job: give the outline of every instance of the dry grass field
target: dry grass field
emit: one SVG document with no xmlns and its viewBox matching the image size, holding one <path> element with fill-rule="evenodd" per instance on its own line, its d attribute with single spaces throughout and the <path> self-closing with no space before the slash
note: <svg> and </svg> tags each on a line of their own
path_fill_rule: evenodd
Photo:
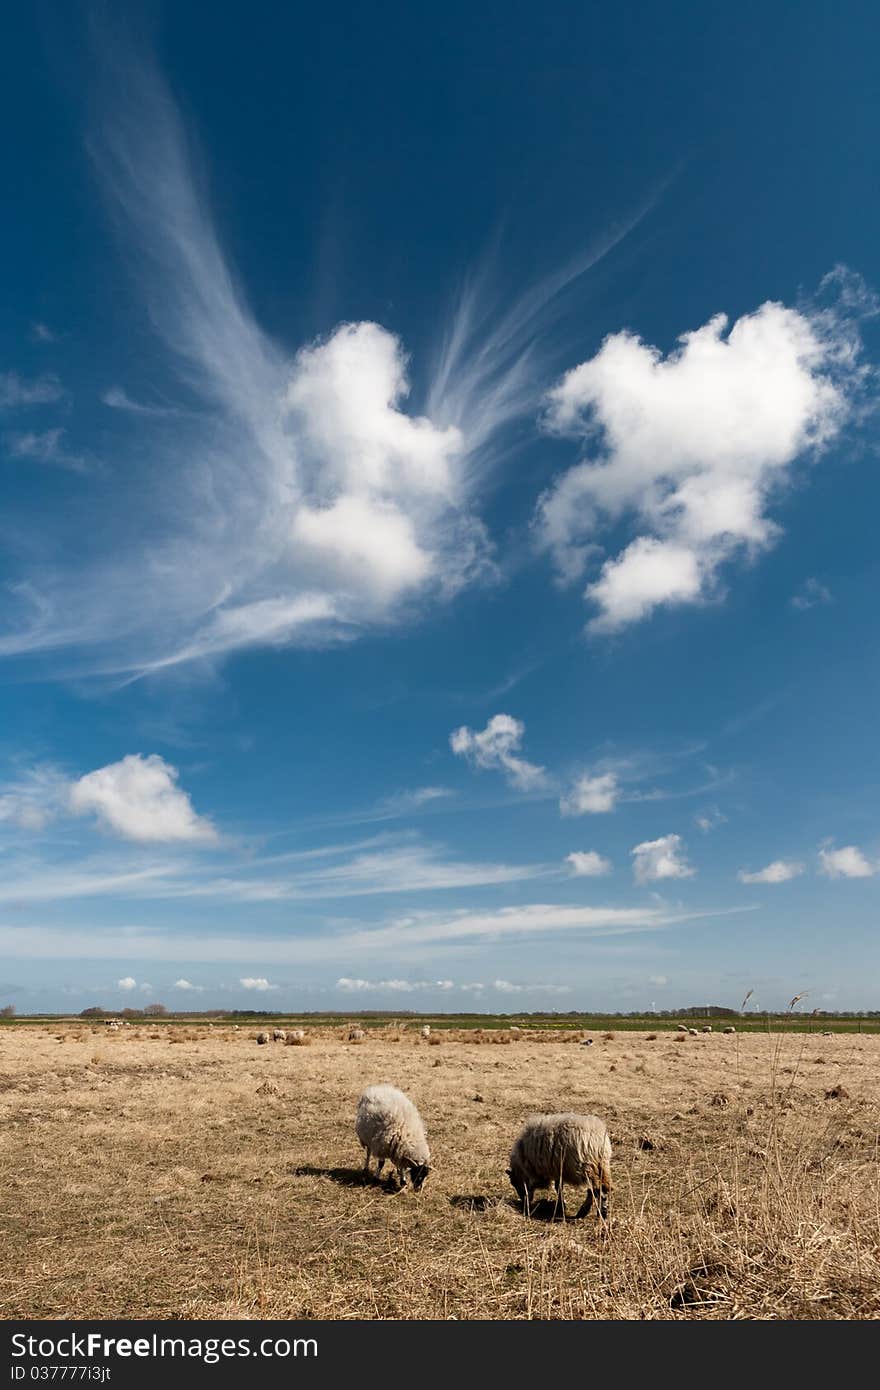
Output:
<svg viewBox="0 0 880 1390">
<path fill-rule="evenodd" d="M 85 1318 L 832 1319 L 880 1317 L 880 1037 L 796 1035 L 596 1035 L 589 1049 L 562 1034 L 452 1032 L 422 1040 L 417 1027 L 374 1030 L 361 1045 L 346 1042 L 346 1030 L 315 1030 L 308 1046 L 255 1045 L 255 1028 L 138 1026 L 121 1031 L 74 1024 L 57 1028 L 10 1027 L 0 1031 L 0 1182 L 4 1251 L 0 1275 L 0 1317 Z M 592 1110 L 607 1119 L 614 1147 L 612 1221 L 550 1221 L 543 1206 L 527 1221 L 516 1209 L 505 1172 L 509 1144 L 529 1111 Z M 436 1168 L 420 1197 L 363 1180 L 352 1115 L 362 1085 L 389 1080 L 412 1095 L 426 1120 Z M 569 1214 L 583 1194 L 568 1190 Z"/>
</svg>

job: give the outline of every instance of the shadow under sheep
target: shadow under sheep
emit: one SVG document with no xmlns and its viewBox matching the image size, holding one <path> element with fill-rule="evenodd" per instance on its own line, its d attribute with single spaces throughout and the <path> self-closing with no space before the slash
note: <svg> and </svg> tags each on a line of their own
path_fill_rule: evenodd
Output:
<svg viewBox="0 0 880 1390">
<path fill-rule="evenodd" d="M 294 1177 L 324 1177 L 341 1186 L 349 1188 L 371 1187 L 390 1193 L 395 1193 L 399 1190 L 395 1180 L 393 1168 L 385 1178 L 371 1171 L 367 1172 L 361 1167 L 354 1168 L 334 1167 L 322 1167 L 311 1165 L 300 1165 L 292 1170 Z"/>
</svg>

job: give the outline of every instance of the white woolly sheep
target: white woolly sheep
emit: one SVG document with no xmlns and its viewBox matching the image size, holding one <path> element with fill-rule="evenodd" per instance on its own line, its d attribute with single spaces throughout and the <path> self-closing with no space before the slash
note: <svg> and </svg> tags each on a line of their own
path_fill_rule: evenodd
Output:
<svg viewBox="0 0 880 1390">
<path fill-rule="evenodd" d="M 694 1028 L 689 1028 L 688 1031 L 689 1035 L 694 1036 L 698 1036 L 698 1030 Z"/>
<path fill-rule="evenodd" d="M 285 1042 L 287 1034 L 285 1030 L 277 1028 L 273 1030 L 272 1039 L 275 1042 Z"/>
<path fill-rule="evenodd" d="M 531 1212 L 536 1188 L 554 1186 L 556 1191 L 556 1211 L 564 1213 L 564 1183 L 587 1186 L 586 1196 L 576 1218 L 587 1217 L 596 1198 L 599 1216 L 604 1219 L 608 1214 L 608 1195 L 612 1188 L 610 1167 L 612 1150 L 607 1127 L 598 1116 L 569 1113 L 532 1115 L 526 1121 L 511 1150 L 508 1174 L 526 1213 Z"/>
<path fill-rule="evenodd" d="M 594 1041 L 592 1038 L 586 1038 L 581 1040 L 580 1045 L 585 1047 L 592 1046 Z"/>
<path fill-rule="evenodd" d="M 421 1191 L 430 1171 L 430 1153 L 423 1122 L 415 1105 L 403 1092 L 387 1083 L 368 1086 L 359 1098 L 355 1122 L 356 1136 L 365 1149 L 364 1171 L 368 1174 L 371 1156 L 377 1158 L 379 1175 L 387 1158 L 396 1167 L 400 1191 L 406 1186 L 408 1173 L 415 1193 Z"/>
<path fill-rule="evenodd" d="M 301 1029 L 287 1031 L 285 1041 L 285 1045 L 302 1045 L 305 1041 L 305 1032 Z"/>
<path fill-rule="evenodd" d="M 256 1041 L 258 1045 L 268 1044 L 270 1040 L 268 1032 L 262 1031 L 256 1035 Z"/>
<path fill-rule="evenodd" d="M 420 1031 L 420 1035 L 424 1038 L 429 1038 L 431 1033 L 430 1025 L 423 1025 Z"/>
<path fill-rule="evenodd" d="M 688 1026 L 683 1024 L 682 1022 L 677 1025 L 676 1031 L 681 1032 L 686 1034 L 691 1031 Z"/>
<path fill-rule="evenodd" d="M 702 1026 L 701 1032 L 704 1034 L 712 1033 L 713 1029 L 711 1024 L 707 1024 Z"/>
<path fill-rule="evenodd" d="M 725 1034 L 735 1034 L 736 1030 L 735 1026 L 729 1025 L 723 1028 L 722 1032 Z"/>
<path fill-rule="evenodd" d="M 348 1038 L 348 1042 L 360 1042 L 364 1040 L 366 1035 L 364 1030 L 358 1027 L 351 1027 L 349 1031 Z"/>
</svg>

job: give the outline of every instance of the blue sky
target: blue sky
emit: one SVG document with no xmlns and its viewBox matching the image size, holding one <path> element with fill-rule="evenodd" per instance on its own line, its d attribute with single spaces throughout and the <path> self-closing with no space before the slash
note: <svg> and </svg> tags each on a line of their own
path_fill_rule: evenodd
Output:
<svg viewBox="0 0 880 1390">
<path fill-rule="evenodd" d="M 138 1004 L 279 1008 L 636 1009 L 709 1002 L 777 1007 L 805 989 L 804 1007 L 878 1008 L 877 506 L 878 224 L 875 6 L 852 4 L 843 20 L 821 4 L 658 9 L 527 5 L 303 9 L 255 3 L 158 10 L 44 7 L 11 18 L 0 62 L 5 145 L 4 312 L 0 320 L 0 583 L 0 998 L 24 1011 Z"/>
</svg>

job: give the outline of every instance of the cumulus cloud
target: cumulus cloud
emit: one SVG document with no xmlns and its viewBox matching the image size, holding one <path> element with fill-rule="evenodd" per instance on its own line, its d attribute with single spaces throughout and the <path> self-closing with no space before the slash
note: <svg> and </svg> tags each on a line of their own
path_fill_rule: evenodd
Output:
<svg viewBox="0 0 880 1390">
<path fill-rule="evenodd" d="M 566 862 L 571 866 L 572 872 L 575 876 L 595 877 L 610 873 L 613 867 L 611 861 L 594 850 L 582 852 L 573 852 L 566 856 Z"/>
<path fill-rule="evenodd" d="M 614 809 L 620 794 L 617 775 L 613 772 L 599 775 L 584 774 L 577 778 L 572 787 L 560 800 L 560 811 L 563 816 L 579 816 L 585 814 L 596 814 L 609 812 Z"/>
<path fill-rule="evenodd" d="M 147 54 L 106 39 L 100 55 L 102 118 L 89 144 L 95 169 L 131 251 L 153 328 L 194 409 L 182 413 L 174 438 L 164 439 L 159 457 L 138 433 L 126 464 L 134 498 L 122 528 L 115 523 L 124 503 L 114 494 L 114 525 L 97 525 L 88 564 L 29 573 L 14 612 L 8 605 L 0 653 L 42 652 L 75 646 L 90 669 L 137 674 L 257 646 L 318 645 L 353 639 L 370 629 L 405 619 L 423 602 L 442 601 L 492 568 L 490 547 L 475 508 L 472 427 L 429 418 L 412 399 L 408 353 L 398 336 L 377 322 L 341 323 L 321 338 L 291 351 L 272 340 L 257 323 L 219 242 L 174 101 Z M 135 417 L 158 413 L 113 385 L 103 403 Z M 59 516 L 58 555 L 72 547 Z M 60 436 L 42 447 L 60 461 Z M 35 437 L 27 447 L 35 458 L 40 448 Z"/>
<path fill-rule="evenodd" d="M 270 983 L 265 977 L 244 977 L 239 979 L 239 984 L 245 989 L 258 992 L 264 992 L 274 990 L 279 986 Z"/>
<path fill-rule="evenodd" d="M 450 734 L 450 745 L 454 753 L 465 758 L 479 769 L 492 769 L 502 771 L 511 785 L 520 790 L 527 790 L 542 785 L 546 779 L 545 768 L 533 764 L 518 756 L 525 731 L 524 722 L 506 714 L 497 714 L 489 720 L 485 729 L 478 733 L 464 725 Z"/>
<path fill-rule="evenodd" d="M 117 987 L 121 990 L 126 991 L 131 991 L 137 988 L 137 981 L 131 976 L 121 978 L 117 982 Z"/>
<path fill-rule="evenodd" d="M 754 555 L 771 545 L 780 529 L 767 511 L 800 456 L 819 453 L 840 433 L 864 380 L 855 315 L 874 311 L 866 292 L 841 271 L 837 274 L 837 310 L 798 310 L 770 301 L 730 325 L 724 313 L 679 339 L 679 346 L 666 356 L 626 330 L 608 336 L 595 356 L 567 373 L 547 397 L 546 429 L 581 439 L 587 457 L 566 472 L 540 500 L 536 520 L 538 544 L 551 554 L 561 580 L 570 582 L 582 577 L 603 529 L 629 520 L 636 535 L 619 553 L 609 556 L 584 594 L 597 610 L 589 625 L 593 631 L 613 632 L 650 615 L 658 606 L 698 602 L 717 591 L 719 566 L 737 554 Z"/>
<path fill-rule="evenodd" d="M 196 814 L 188 794 L 177 785 L 179 772 L 159 755 L 130 754 L 118 762 L 93 771 L 72 784 L 69 795 L 71 811 L 77 815 L 94 813 L 104 827 L 128 839 L 141 842 L 171 842 L 176 841 L 209 843 L 217 839 L 217 833 L 210 821 Z"/>
<path fill-rule="evenodd" d="M 634 877 L 638 883 L 669 879 L 683 879 L 693 877 L 696 871 L 687 861 L 682 840 L 678 834 L 669 834 L 654 840 L 641 843 L 631 850 Z"/>
<path fill-rule="evenodd" d="M 858 847 L 852 845 L 839 848 L 831 846 L 822 847 L 818 853 L 820 871 L 831 878 L 864 878 L 873 876 L 878 870 L 878 866 L 870 862 Z"/>
<path fill-rule="evenodd" d="M 184 978 L 175 981 L 172 987 L 173 989 L 188 992 L 203 992 L 204 987 L 190 982 Z"/>
<path fill-rule="evenodd" d="M 741 882 L 751 884 L 761 883 L 772 884 L 783 883 L 801 875 L 804 871 L 804 864 L 793 861 L 776 860 L 759 870 L 752 873 L 742 869 L 738 873 L 738 877 Z"/>
</svg>

